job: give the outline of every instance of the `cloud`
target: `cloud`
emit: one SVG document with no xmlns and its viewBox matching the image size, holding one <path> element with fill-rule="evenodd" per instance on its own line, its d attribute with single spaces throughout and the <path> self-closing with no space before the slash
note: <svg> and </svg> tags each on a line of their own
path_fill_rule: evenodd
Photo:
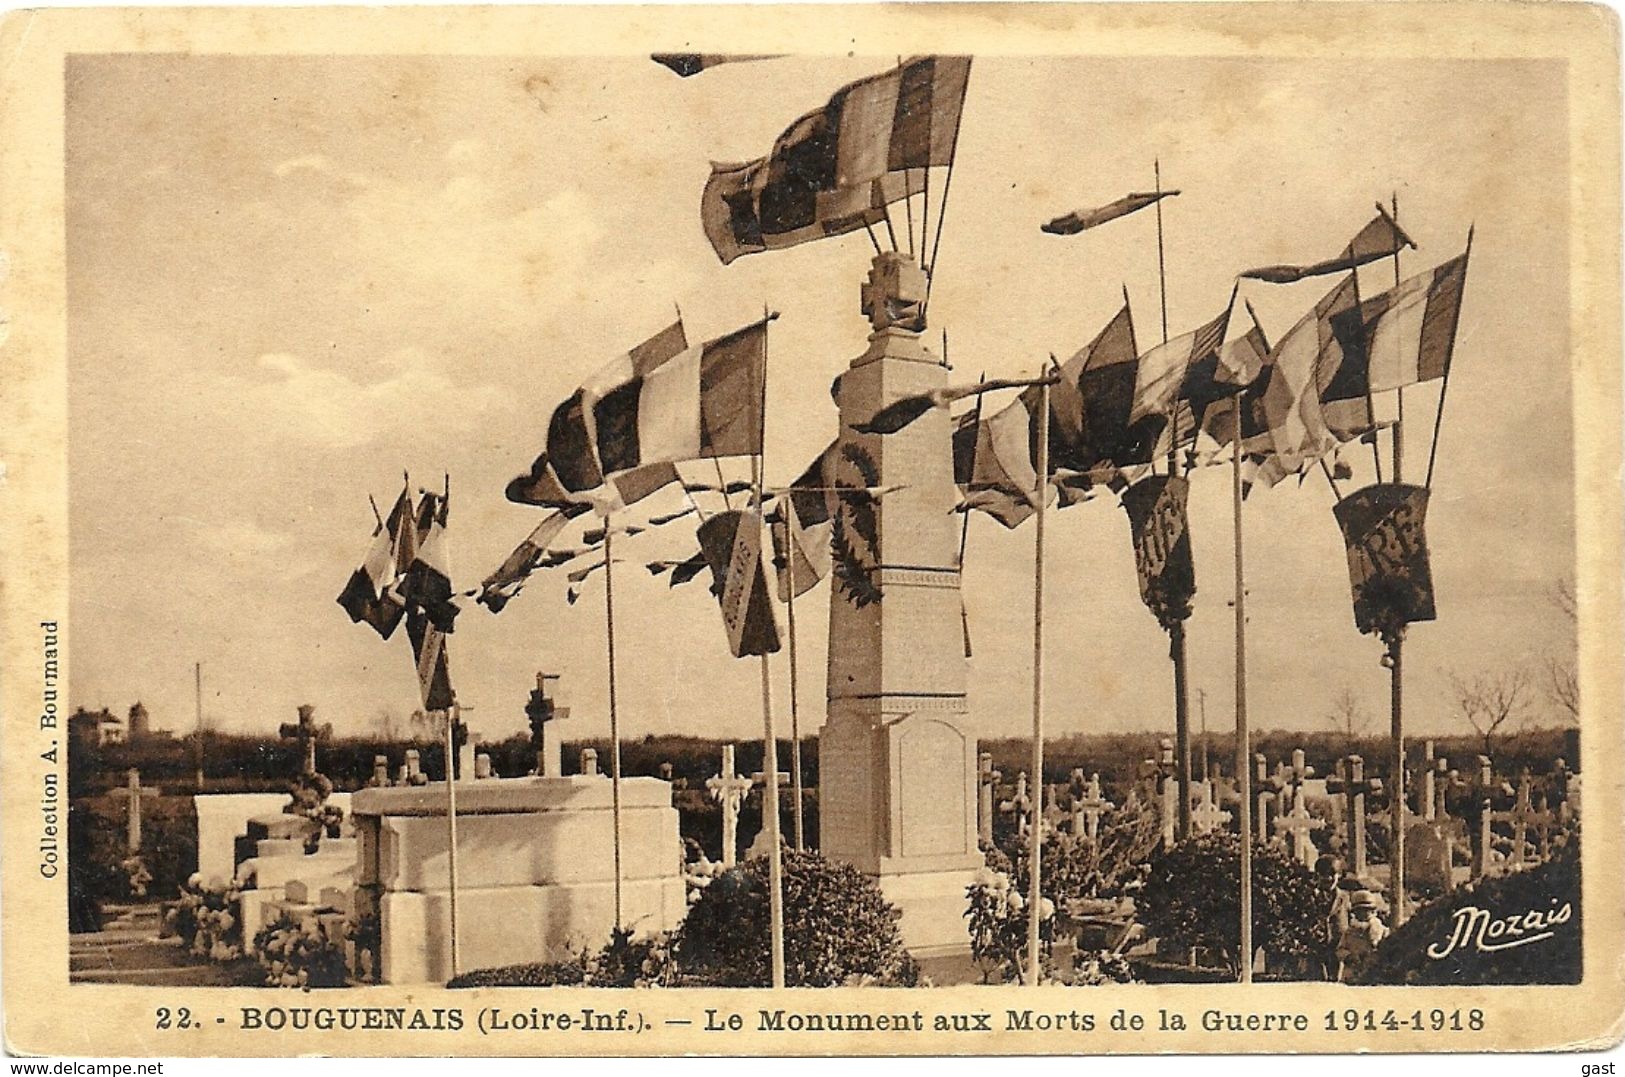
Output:
<svg viewBox="0 0 1625 1077">
<path fill-rule="evenodd" d="M 301 356 L 285 353 L 261 354 L 256 366 L 270 378 L 256 381 L 233 376 L 222 379 L 220 399 L 231 401 L 220 417 L 244 431 L 330 450 L 354 449 L 389 434 L 428 429 L 443 431 L 467 427 L 503 400 L 492 385 L 463 386 L 435 368 L 427 355 L 418 349 L 402 349 L 387 359 L 393 373 L 374 381 L 359 380 L 346 371 L 312 365 Z"/>
</svg>

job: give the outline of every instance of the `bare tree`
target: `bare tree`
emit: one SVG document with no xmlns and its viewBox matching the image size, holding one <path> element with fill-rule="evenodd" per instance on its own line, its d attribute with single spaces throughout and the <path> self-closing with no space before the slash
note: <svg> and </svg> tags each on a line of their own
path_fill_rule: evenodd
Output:
<svg viewBox="0 0 1625 1077">
<path fill-rule="evenodd" d="M 1333 728 L 1344 734 L 1344 753 L 1352 752 L 1357 736 L 1362 734 L 1371 722 L 1371 715 L 1363 706 L 1356 692 L 1346 683 L 1333 698 L 1325 718 Z"/>
<path fill-rule="evenodd" d="M 1523 720 L 1532 694 L 1531 679 L 1527 669 L 1520 667 L 1479 672 L 1466 676 L 1451 674 L 1450 679 L 1458 712 L 1481 738 L 1483 754 L 1493 760 L 1496 738 Z"/>
<path fill-rule="evenodd" d="M 409 719 L 409 726 L 413 741 L 425 741 L 438 742 L 444 738 L 448 716 L 446 712 L 440 711 L 427 713 L 419 709 L 413 711 Z"/>
<path fill-rule="evenodd" d="M 1566 650 L 1560 654 L 1547 656 L 1544 663 L 1546 677 L 1544 688 L 1547 696 L 1571 722 L 1578 722 L 1580 706 L 1578 672 L 1573 650 Z M 1553 607 L 1562 614 L 1572 629 L 1578 629 L 1577 598 L 1574 581 L 1563 577 L 1554 583 L 1549 592 L 1549 599 Z"/>
</svg>

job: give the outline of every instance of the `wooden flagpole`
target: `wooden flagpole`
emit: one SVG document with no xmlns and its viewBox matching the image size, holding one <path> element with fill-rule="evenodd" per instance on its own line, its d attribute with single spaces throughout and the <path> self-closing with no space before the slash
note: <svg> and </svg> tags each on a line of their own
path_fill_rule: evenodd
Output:
<svg viewBox="0 0 1625 1077">
<path fill-rule="evenodd" d="M 458 859 L 456 782 L 454 778 L 455 745 L 454 736 L 456 726 L 460 718 L 459 708 L 454 695 L 451 707 L 446 713 L 447 717 L 445 747 L 445 777 L 447 792 L 449 907 L 450 952 L 452 975 L 457 977 L 461 973 L 458 931 Z M 444 654 L 444 639 L 439 642 Z"/>
<path fill-rule="evenodd" d="M 1404 637 L 1402 628 L 1389 642 L 1387 661 L 1391 677 L 1391 736 L 1393 757 L 1390 802 L 1391 813 L 1390 900 L 1392 927 L 1397 928 L 1405 922 L 1405 841 L 1404 824 L 1406 792 L 1405 749 L 1403 718 L 1402 653 Z M 1403 384 L 1397 390 L 1397 417 L 1392 431 L 1393 477 L 1395 483 L 1403 483 L 1402 464 Z M 1401 283 L 1399 244 L 1392 255 L 1395 287 Z M 1393 217 L 1397 228 L 1397 190 L 1392 197 Z"/>
<path fill-rule="evenodd" d="M 928 264 L 924 262 L 924 242 L 921 249 L 922 261 L 921 267 L 926 276 L 926 294 L 921 305 L 921 320 L 923 324 L 928 312 L 933 287 L 938 255 L 957 154 L 957 145 L 962 122 L 963 99 L 962 97 L 960 122 L 956 123 L 950 149 Z M 967 66 L 965 93 L 968 95 L 970 71 Z M 922 226 L 922 240 L 925 231 Z"/>
<path fill-rule="evenodd" d="M 1035 481 L 1036 507 L 1034 589 L 1033 662 L 1033 734 L 1031 760 L 1033 786 L 1038 794 L 1035 802 L 1041 806 L 1044 778 L 1043 643 L 1044 547 L 1049 458 L 1050 380 L 1045 377 L 1040 393 L 1037 473 Z M 1037 987 L 1041 981 L 1042 863 L 1042 813 L 1034 808 L 1029 823 L 1029 907 L 1027 947 L 1027 986 Z"/>
<path fill-rule="evenodd" d="M 783 871 L 779 813 L 780 806 L 776 736 L 773 714 L 769 655 L 764 647 L 759 657 L 764 735 L 764 769 L 766 776 L 766 794 L 763 807 L 763 819 L 769 841 L 770 943 L 772 985 L 775 989 L 786 987 L 783 909 Z M 764 307 L 764 316 L 758 397 L 758 451 L 752 455 L 752 482 L 757 513 L 761 514 L 765 457 L 767 325 L 775 316 Z"/>
<path fill-rule="evenodd" d="M 1396 391 L 1397 405 L 1396 421 L 1392 431 L 1392 464 L 1395 483 L 1402 483 L 1403 442 L 1402 429 L 1404 418 L 1404 387 L 1402 383 Z M 1402 244 L 1396 244 L 1392 256 L 1394 284 L 1397 289 L 1401 282 L 1400 251 Z M 1398 209 L 1397 204 L 1397 191 L 1394 191 L 1391 199 L 1392 217 L 1397 228 Z"/>
<path fill-rule="evenodd" d="M 622 896 L 621 789 L 622 774 L 617 701 L 614 624 L 612 537 L 613 530 L 612 516 L 606 513 L 604 547 L 606 593 L 605 602 L 612 795 L 613 895 L 615 925 L 618 931 L 624 926 Z"/>
<path fill-rule="evenodd" d="M 794 569 L 795 554 L 793 534 L 794 509 L 793 494 L 786 492 L 780 515 L 784 529 L 784 545 L 786 557 L 787 611 L 788 631 L 790 709 L 792 737 L 791 752 L 792 758 L 793 834 L 795 847 L 799 852 L 805 850 L 801 747 L 799 732 L 798 687 L 798 654 L 795 610 L 796 582 Z"/>
<path fill-rule="evenodd" d="M 1367 406 L 1367 420 L 1372 425 L 1368 433 L 1373 457 L 1374 471 L 1377 483 L 1383 483 L 1383 471 L 1380 460 L 1379 438 L 1376 426 L 1376 415 L 1373 395 L 1370 384 L 1369 369 L 1369 355 L 1367 354 L 1367 369 L 1364 394 Z M 1353 265 L 1350 270 L 1354 293 L 1354 307 L 1358 318 L 1362 302 L 1359 284 L 1359 265 Z M 1348 260 L 1353 261 L 1353 247 L 1345 247 L 1344 257 Z M 1368 343 L 1362 340 L 1362 345 L 1369 354 Z M 1363 328 L 1360 336 L 1365 337 Z"/>
<path fill-rule="evenodd" d="M 1243 984 L 1252 982 L 1253 946 L 1252 917 L 1252 846 L 1253 840 L 1250 733 L 1248 723 L 1247 700 L 1245 584 L 1243 550 L 1241 469 L 1242 453 L 1242 397 L 1235 397 L 1236 415 L 1232 455 L 1232 497 L 1234 553 L 1235 673 L 1236 771 L 1240 796 L 1239 817 L 1240 849 L 1240 979 Z"/>
<path fill-rule="evenodd" d="M 194 752 L 196 775 L 196 786 L 200 794 L 204 790 L 203 758 L 203 737 L 204 729 L 201 684 L 201 661 L 195 663 L 196 732 L 196 740 Z"/>
<path fill-rule="evenodd" d="M 1157 244 L 1159 275 L 1159 286 L 1161 310 L 1161 324 L 1162 344 L 1168 344 L 1168 317 L 1167 313 L 1163 223 L 1160 171 L 1160 159 L 1154 159 L 1154 173 L 1156 200 L 1154 204 L 1157 228 Z"/>
<path fill-rule="evenodd" d="M 1460 306 L 1464 299 L 1466 272 L 1469 265 L 1474 232 L 1474 228 L 1470 226 L 1464 256 L 1462 291 L 1463 295 L 1458 302 L 1455 319 L 1451 327 L 1449 359 L 1443 372 L 1424 486 L 1430 489 L 1436 461 L 1436 456 L 1442 423 L 1442 418 L 1453 361 L 1453 356 L 1457 330 L 1459 326 Z"/>
</svg>

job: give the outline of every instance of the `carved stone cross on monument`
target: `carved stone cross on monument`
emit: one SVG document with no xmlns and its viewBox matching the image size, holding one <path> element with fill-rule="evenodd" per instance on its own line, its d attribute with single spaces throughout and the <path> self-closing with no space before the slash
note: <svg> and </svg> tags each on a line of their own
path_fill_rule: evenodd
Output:
<svg viewBox="0 0 1625 1077">
<path fill-rule="evenodd" d="M 318 740 L 326 740 L 331 737 L 332 729 L 331 724 L 316 725 L 313 718 L 314 705 L 303 704 L 298 707 L 298 723 L 282 723 L 279 732 L 283 740 L 296 740 L 300 743 L 302 758 L 300 774 L 308 777 L 318 773 L 316 763 L 316 748 Z"/>
<path fill-rule="evenodd" d="M 1098 841 L 1099 821 L 1105 813 L 1115 808 L 1115 804 L 1104 798 L 1098 773 L 1092 773 L 1087 782 L 1083 784 L 1082 793 L 1075 802 L 1074 808 L 1076 815 L 1081 815 L 1084 821 L 1084 832 L 1091 842 Z M 1081 778 L 1081 771 L 1074 771 L 1074 780 Z"/>
<path fill-rule="evenodd" d="M 1346 802 L 1344 817 L 1344 835 L 1350 850 L 1351 862 L 1350 869 L 1356 876 L 1364 877 L 1367 869 L 1365 803 L 1365 796 L 1379 794 L 1383 787 L 1380 778 L 1367 779 L 1364 774 L 1363 758 L 1358 755 L 1351 755 L 1338 762 L 1336 776 L 1326 783 L 1327 793 L 1344 795 Z"/>
<path fill-rule="evenodd" d="M 720 803 L 722 811 L 722 864 L 726 867 L 735 866 L 737 854 L 737 825 L 740 806 L 753 784 L 751 779 L 738 775 L 735 770 L 735 745 L 723 745 L 721 773 L 717 776 L 706 780 L 706 786 L 713 798 Z"/>
<path fill-rule="evenodd" d="M 556 700 L 547 695 L 547 682 L 559 680 L 559 676 L 538 671 L 536 678 L 537 686 L 530 694 L 525 710 L 531 728 L 531 743 L 537 754 L 536 774 L 542 777 L 553 778 L 562 777 L 562 737 L 555 731 L 548 731 L 549 724 L 569 717 L 569 707 L 558 707 Z"/>
<path fill-rule="evenodd" d="M 1201 782 L 1201 800 L 1192 812 L 1191 821 L 1197 833 L 1206 834 L 1222 826 L 1231 820 L 1233 814 L 1219 808 L 1215 802 L 1213 781 Z"/>
<path fill-rule="evenodd" d="M 1306 809 L 1303 786 L 1299 784 L 1292 787 L 1292 810 L 1275 819 L 1274 826 L 1278 834 L 1284 835 L 1290 844 L 1292 855 L 1307 867 L 1313 868 L 1318 855 L 1311 839 L 1311 832 L 1323 828 L 1324 822 L 1309 815 Z"/>
<path fill-rule="evenodd" d="M 991 845 L 993 841 L 993 825 L 995 790 L 1003 775 L 993 767 L 993 758 L 991 753 L 981 752 L 978 758 L 978 832 L 980 841 L 984 844 Z"/>
<path fill-rule="evenodd" d="M 132 854 L 139 852 L 142 844 L 142 798 L 147 797 L 155 797 L 159 795 L 159 790 L 151 787 L 143 787 L 140 782 L 139 770 L 131 767 L 127 772 L 127 781 L 125 786 L 111 790 L 109 795 L 126 800 L 127 820 L 127 851 Z"/>
</svg>

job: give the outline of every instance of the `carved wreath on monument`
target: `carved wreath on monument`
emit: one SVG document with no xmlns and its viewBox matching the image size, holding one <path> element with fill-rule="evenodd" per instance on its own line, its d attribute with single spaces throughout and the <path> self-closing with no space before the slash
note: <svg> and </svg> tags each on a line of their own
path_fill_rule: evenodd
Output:
<svg viewBox="0 0 1625 1077">
<path fill-rule="evenodd" d="M 835 585 L 859 608 L 879 602 L 883 595 L 874 577 L 879 563 L 878 521 L 871 489 L 878 485 L 880 477 L 879 468 L 868 451 L 857 442 L 847 441 L 841 445 L 836 465 L 834 486 L 852 491 L 838 493 L 839 509 L 834 518 L 832 543 Z"/>
</svg>

